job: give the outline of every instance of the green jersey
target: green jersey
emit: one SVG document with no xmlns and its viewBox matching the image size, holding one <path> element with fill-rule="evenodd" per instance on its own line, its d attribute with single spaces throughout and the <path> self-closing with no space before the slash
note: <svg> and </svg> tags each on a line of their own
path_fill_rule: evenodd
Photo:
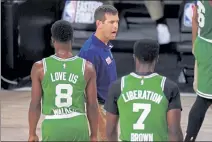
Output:
<svg viewBox="0 0 212 142">
<path fill-rule="evenodd" d="M 54 55 L 51 56 L 43 59 L 44 77 L 42 81 L 43 96 L 42 101 L 42 111 L 44 115 L 53 115 L 58 116 L 62 115 L 64 116 L 72 113 L 73 112 L 77 112 L 78 114 L 85 113 L 85 101 L 84 92 L 86 85 L 84 78 L 85 60 L 77 56 L 70 58 L 66 59 L 62 59 L 57 57 Z"/>
<path fill-rule="evenodd" d="M 113 85 L 120 87 L 120 92 L 116 92 L 110 91 L 109 98 L 106 103 L 105 107 L 107 111 L 114 114 L 119 115 L 120 121 L 120 139 L 123 141 L 168 141 L 167 111 L 174 108 L 178 108 L 181 109 L 181 104 L 179 98 L 179 91 L 176 84 L 175 84 L 169 80 L 166 80 L 166 77 L 161 76 L 156 73 L 153 73 L 149 75 L 143 76 L 133 73 L 128 75 L 121 78 L 120 83 L 116 85 L 118 81 Z M 170 93 L 173 88 L 175 88 L 175 93 L 178 99 L 174 99 L 170 103 L 171 97 L 172 99 L 174 94 Z M 112 85 L 113 91 L 114 89 Z"/>
<path fill-rule="evenodd" d="M 198 0 L 197 2 L 197 6 L 198 22 L 199 27 L 198 30 L 198 36 L 203 39 L 207 41 L 212 43 L 212 21 L 211 17 L 212 13 L 212 2 L 209 1 L 211 0 Z"/>
</svg>

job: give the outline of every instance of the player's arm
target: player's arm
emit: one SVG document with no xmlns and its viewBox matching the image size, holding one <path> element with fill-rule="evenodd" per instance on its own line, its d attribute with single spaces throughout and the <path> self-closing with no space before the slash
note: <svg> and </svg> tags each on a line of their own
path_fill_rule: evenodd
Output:
<svg viewBox="0 0 212 142">
<path fill-rule="evenodd" d="M 43 70 L 42 63 L 40 62 L 36 62 L 38 63 L 34 63 L 34 64 L 31 71 L 32 88 L 31 95 L 31 100 L 29 108 L 28 116 L 29 126 L 29 135 L 32 136 L 36 136 L 36 130 L 37 124 L 40 118 L 41 110 L 41 101 L 42 95 L 41 78 L 41 71 Z"/>
<path fill-rule="evenodd" d="M 91 134 L 91 138 L 97 138 L 98 120 L 98 113 L 97 96 L 96 78 L 96 73 L 94 68 L 92 64 L 91 63 L 87 61 L 85 67 L 85 79 L 87 82 L 86 91 L 85 89 L 86 97 L 87 101 L 86 102 L 87 115 L 90 126 Z"/>
<path fill-rule="evenodd" d="M 197 19 L 198 17 L 197 10 L 197 6 L 196 4 L 193 8 L 193 12 L 192 23 L 192 47 L 194 47 L 194 43 L 196 39 L 198 31 L 198 23 Z"/>
<path fill-rule="evenodd" d="M 165 85 L 168 89 L 165 88 L 165 93 L 167 96 L 168 101 L 169 99 L 169 103 L 167 115 L 168 129 L 169 137 L 169 141 L 183 141 L 183 135 L 181 127 L 181 112 L 182 110 L 180 96 L 180 92 L 178 86 L 173 82 L 167 79 L 165 82 Z"/>
<path fill-rule="evenodd" d="M 118 141 L 118 127 L 119 113 L 117 103 L 118 98 L 121 93 L 121 80 L 119 79 L 120 80 L 115 81 L 111 86 L 109 90 L 108 96 L 107 100 L 105 104 L 106 116 L 106 132 L 108 141 Z"/>
<path fill-rule="evenodd" d="M 181 117 L 181 110 L 177 109 L 171 109 L 173 110 L 169 110 L 167 115 L 168 127 L 169 137 L 169 141 L 183 141 L 183 135 L 182 130 L 180 125 Z"/>
</svg>

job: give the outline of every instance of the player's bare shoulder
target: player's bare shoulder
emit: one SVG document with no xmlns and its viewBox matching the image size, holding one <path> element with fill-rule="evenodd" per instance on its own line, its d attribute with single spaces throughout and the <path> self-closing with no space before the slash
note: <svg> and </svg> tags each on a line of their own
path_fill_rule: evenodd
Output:
<svg viewBox="0 0 212 142">
<path fill-rule="evenodd" d="M 39 79 L 42 79 L 44 75 L 43 68 L 43 64 L 42 60 L 35 62 L 32 67 L 31 72 L 31 78 L 33 76 L 37 76 L 41 78 Z"/>
<path fill-rule="evenodd" d="M 86 61 L 85 66 L 85 80 L 87 81 L 92 77 L 96 77 L 96 72 L 94 67 L 92 63 L 88 61 Z"/>
</svg>

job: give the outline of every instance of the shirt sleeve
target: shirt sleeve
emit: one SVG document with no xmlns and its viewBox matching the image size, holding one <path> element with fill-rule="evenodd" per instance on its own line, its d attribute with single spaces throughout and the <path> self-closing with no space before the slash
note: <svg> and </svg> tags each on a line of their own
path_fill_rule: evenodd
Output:
<svg viewBox="0 0 212 142">
<path fill-rule="evenodd" d="M 99 57 L 95 51 L 88 49 L 89 50 L 84 50 L 80 51 L 79 55 L 78 56 L 85 59 L 86 60 L 90 62 L 94 65 L 96 72 L 97 76 L 98 75 L 99 65 L 99 60 L 100 62 Z"/>
<path fill-rule="evenodd" d="M 117 103 L 118 99 L 121 94 L 121 79 L 118 80 L 113 83 L 112 84 L 110 88 L 109 89 L 108 97 L 105 104 L 105 107 L 104 107 L 106 111 L 111 113 L 115 115 L 119 115 L 118 105 Z"/>
<path fill-rule="evenodd" d="M 175 109 L 181 109 L 182 111 L 181 101 L 180 92 L 178 87 L 176 83 L 175 83 L 169 79 L 166 79 L 164 88 L 164 92 L 169 102 L 168 109 L 168 110 Z"/>
</svg>

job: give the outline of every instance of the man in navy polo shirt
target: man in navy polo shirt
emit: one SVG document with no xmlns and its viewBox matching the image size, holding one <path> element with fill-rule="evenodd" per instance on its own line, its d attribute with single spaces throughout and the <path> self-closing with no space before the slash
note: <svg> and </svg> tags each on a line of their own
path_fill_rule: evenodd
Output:
<svg viewBox="0 0 212 142">
<path fill-rule="evenodd" d="M 104 103 L 107 98 L 108 90 L 111 83 L 117 79 L 117 74 L 115 61 L 112 55 L 111 50 L 113 46 L 109 41 L 115 39 L 118 29 L 118 24 L 119 20 L 118 13 L 117 9 L 111 5 L 104 5 L 99 7 L 98 7 L 95 12 L 94 16 L 96 23 L 96 32 L 93 34 L 91 36 L 84 44 L 80 51 L 79 56 L 91 62 L 94 66 L 96 70 L 97 80 L 97 92 L 100 111 L 99 120 L 99 132 L 98 134 L 99 140 L 103 141 L 106 140 L 106 136 L 105 127 L 106 123 L 105 118 L 105 112 L 103 108 Z"/>
</svg>

